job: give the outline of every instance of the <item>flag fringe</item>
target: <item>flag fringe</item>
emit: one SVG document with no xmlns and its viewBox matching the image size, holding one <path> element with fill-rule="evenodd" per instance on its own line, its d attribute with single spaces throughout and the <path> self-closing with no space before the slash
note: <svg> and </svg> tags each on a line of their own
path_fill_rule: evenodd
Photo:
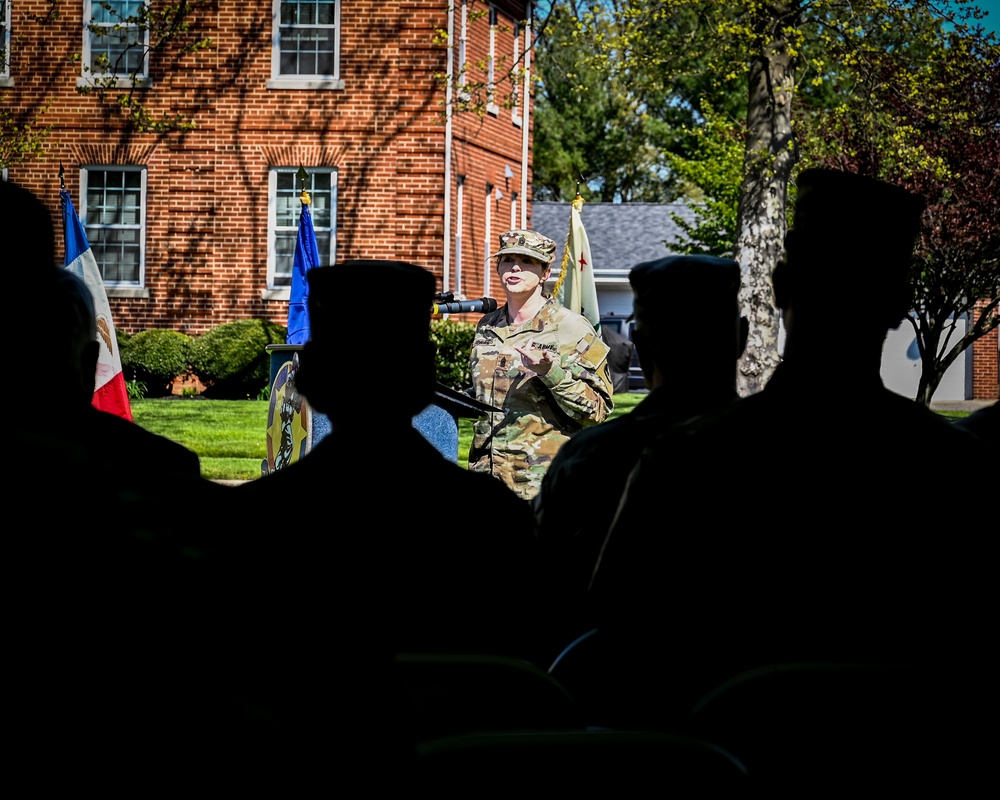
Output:
<svg viewBox="0 0 1000 800">
<path fill-rule="evenodd" d="M 572 235 L 573 223 L 573 209 L 579 211 L 582 207 L 584 200 L 578 192 L 571 205 L 569 225 L 569 229 L 566 236 L 560 270 L 560 275 L 552 290 L 552 296 L 557 297 L 567 274 L 567 266 L 569 261 L 570 247 L 570 240 Z"/>
</svg>

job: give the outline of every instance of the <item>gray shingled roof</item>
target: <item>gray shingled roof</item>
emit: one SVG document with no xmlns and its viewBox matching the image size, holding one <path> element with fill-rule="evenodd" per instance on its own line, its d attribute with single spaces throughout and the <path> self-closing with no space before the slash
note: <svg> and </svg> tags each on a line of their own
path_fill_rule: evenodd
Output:
<svg viewBox="0 0 1000 800">
<path fill-rule="evenodd" d="M 682 233 L 671 217 L 673 213 L 689 221 L 694 221 L 694 213 L 690 207 L 682 203 L 657 204 L 651 203 L 611 203 L 589 202 L 584 204 L 581 213 L 591 250 L 596 275 L 606 270 L 627 272 L 635 264 L 677 253 L 664 242 L 672 241 Z M 552 238 L 557 242 L 556 258 L 552 267 L 559 269 L 570 221 L 570 202 L 539 201 L 532 204 L 532 229 Z"/>
</svg>

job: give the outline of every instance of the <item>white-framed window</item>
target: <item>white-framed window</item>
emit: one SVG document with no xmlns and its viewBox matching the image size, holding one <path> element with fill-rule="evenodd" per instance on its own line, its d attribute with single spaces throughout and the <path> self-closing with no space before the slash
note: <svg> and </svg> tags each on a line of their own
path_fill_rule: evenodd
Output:
<svg viewBox="0 0 1000 800">
<path fill-rule="evenodd" d="M 460 97 L 463 101 L 469 99 L 468 93 L 463 89 L 467 84 L 468 60 L 468 12 L 466 0 L 462 0 L 460 28 L 458 46 L 458 67 L 459 71 L 458 84 L 460 88 Z"/>
<path fill-rule="evenodd" d="M 489 48 L 487 60 L 487 112 L 495 116 L 499 114 L 499 108 L 495 101 L 496 42 L 498 22 L 498 13 L 495 6 L 489 5 Z"/>
<path fill-rule="evenodd" d="M 515 22 L 513 28 L 513 58 L 511 82 L 512 89 L 511 104 L 511 120 L 514 125 L 520 126 L 522 122 L 520 103 L 521 93 L 521 80 L 520 76 L 522 69 L 520 62 L 520 39 L 523 27 L 520 22 Z"/>
<path fill-rule="evenodd" d="M 484 226 L 485 244 L 484 287 L 484 296 L 490 296 L 491 288 L 491 280 L 494 262 L 489 256 L 493 251 L 492 245 L 493 241 L 492 228 L 492 209 L 494 202 L 494 185 L 487 182 L 486 187 Z"/>
<path fill-rule="evenodd" d="M 10 48 L 11 0 L 0 0 L 0 86 L 8 86 L 12 85 L 10 78 L 10 64 L 9 60 Z"/>
<path fill-rule="evenodd" d="M 84 0 L 84 21 L 82 62 L 84 70 L 83 79 L 116 77 L 121 85 L 128 85 L 134 80 L 141 82 L 149 79 L 149 28 L 144 22 L 145 0 Z"/>
<path fill-rule="evenodd" d="M 462 244 L 464 233 L 464 187 L 466 176 L 460 174 L 457 178 L 457 187 L 456 196 L 457 212 L 455 242 L 455 264 L 454 287 L 455 293 L 461 296 L 462 288 L 463 249 Z"/>
<path fill-rule="evenodd" d="M 336 233 L 337 173 L 333 168 L 305 168 L 308 175 L 304 182 L 296 176 L 300 168 L 296 167 L 272 167 L 269 172 L 269 185 L 268 230 L 269 234 L 267 276 L 268 289 L 283 289 L 291 287 L 295 251 L 302 205 L 300 198 L 304 188 L 310 196 L 310 212 L 317 241 L 320 267 L 335 263 Z"/>
<path fill-rule="evenodd" d="M 146 169 L 141 166 L 116 166 L 90 165 L 81 167 L 80 213 L 89 243 L 105 285 L 112 287 L 142 287 L 144 283 L 145 253 Z"/>
<path fill-rule="evenodd" d="M 268 88 L 315 89 L 344 89 L 339 70 L 341 0 L 273 0 L 272 37 L 272 70 Z"/>
</svg>

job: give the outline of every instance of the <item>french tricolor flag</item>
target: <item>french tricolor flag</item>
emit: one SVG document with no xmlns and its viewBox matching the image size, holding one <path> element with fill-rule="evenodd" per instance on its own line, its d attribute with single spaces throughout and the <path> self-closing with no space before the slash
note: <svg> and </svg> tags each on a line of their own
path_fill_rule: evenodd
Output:
<svg viewBox="0 0 1000 800">
<path fill-rule="evenodd" d="M 68 191 L 62 189 L 60 193 L 65 241 L 65 268 L 72 271 L 85 281 L 92 294 L 96 312 L 98 339 L 101 345 L 97 368 L 93 405 L 97 409 L 132 421 L 132 415 L 107 294 L 94 255 Z"/>
</svg>

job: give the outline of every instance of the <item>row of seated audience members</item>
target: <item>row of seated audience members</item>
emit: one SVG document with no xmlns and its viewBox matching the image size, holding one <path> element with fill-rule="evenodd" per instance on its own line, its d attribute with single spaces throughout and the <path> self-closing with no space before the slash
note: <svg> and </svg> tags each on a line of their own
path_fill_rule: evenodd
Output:
<svg viewBox="0 0 1000 800">
<path fill-rule="evenodd" d="M 740 270 L 731 259 L 674 255 L 632 269 L 636 348 L 651 393 L 628 415 L 581 432 L 560 450 L 533 501 L 523 501 L 490 476 L 471 473 L 443 457 L 410 423 L 433 398 L 435 375 L 428 314 L 436 282 L 427 270 L 400 262 L 349 262 L 309 272 L 312 339 L 301 351 L 297 387 L 334 428 L 305 458 L 273 474 L 233 489 L 201 479 L 195 453 L 92 408 L 97 326 L 90 292 L 79 278 L 53 265 L 53 248 L 39 247 L 30 274 L 38 317 L 18 321 L 38 333 L 32 361 L 44 371 L 47 392 L 33 399 L 44 423 L 15 429 L 27 462 L 13 478 L 15 495 L 30 499 L 30 531 L 17 539 L 28 610 L 17 622 L 20 678 L 40 689 L 18 706 L 26 742 L 46 740 L 83 774 L 101 769 L 98 749 L 115 747 L 123 782 L 152 770 L 180 783 L 201 767 L 248 787 L 317 779 L 332 731 L 355 730 L 341 757 L 379 782 L 386 752 L 408 753 L 407 723 L 391 685 L 394 652 L 473 652 L 511 655 L 547 668 L 574 638 L 596 628 L 592 651 L 570 678 L 594 725 L 670 730 L 707 691 L 734 674 L 768 663 L 809 661 L 960 662 L 974 671 L 987 670 L 989 581 L 983 531 L 965 513 L 990 487 L 969 465 L 995 433 L 995 408 L 963 429 L 883 387 L 879 375 L 882 341 L 909 309 L 907 270 L 923 206 L 921 199 L 890 185 L 843 173 L 809 169 L 800 177 L 795 217 L 773 284 L 788 334 L 782 362 L 760 394 L 737 400 L 734 375 L 748 332 L 739 310 Z M 335 305 L 345 288 L 375 281 L 405 297 L 393 325 L 374 329 L 347 355 Z M 398 384 L 358 412 L 351 361 L 391 358 Z M 42 242 L 54 242 L 48 209 L 28 192 L 4 183 L 3 219 L 34 225 Z M 828 281 L 848 264 L 858 288 L 833 320 L 829 312 Z"/>
</svg>

